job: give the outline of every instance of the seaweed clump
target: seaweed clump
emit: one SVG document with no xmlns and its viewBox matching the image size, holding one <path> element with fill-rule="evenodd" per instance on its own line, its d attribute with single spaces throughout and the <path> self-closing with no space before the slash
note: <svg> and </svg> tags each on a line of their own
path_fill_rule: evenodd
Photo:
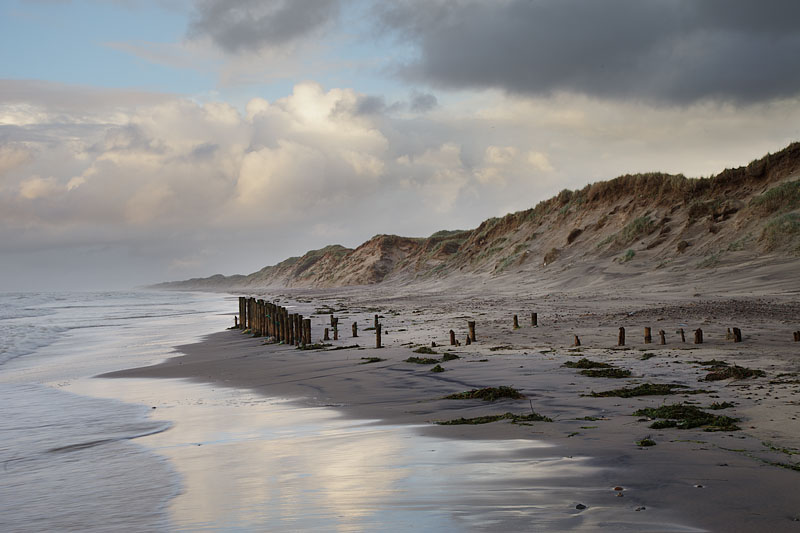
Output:
<svg viewBox="0 0 800 533">
<path fill-rule="evenodd" d="M 499 387 L 490 387 L 479 389 L 474 389 L 467 391 L 452 394 L 444 397 L 444 399 L 480 399 L 486 401 L 493 401 L 504 398 L 515 399 L 524 399 L 525 397 L 520 391 L 508 386 L 501 386 Z"/>
<path fill-rule="evenodd" d="M 412 351 L 415 353 L 424 354 L 436 354 L 439 352 L 437 352 L 430 347 L 426 346 L 422 346 Z"/>
<path fill-rule="evenodd" d="M 743 379 L 761 377 L 765 377 L 765 371 L 734 365 L 732 366 L 717 367 L 705 376 L 704 381 L 716 381 L 728 379 Z"/>
<path fill-rule="evenodd" d="M 606 363 L 592 361 L 586 358 L 582 358 L 577 361 L 568 361 L 561 365 L 570 368 L 589 369 L 612 368 L 613 365 Z"/>
<path fill-rule="evenodd" d="M 444 353 L 442 357 L 442 362 L 445 362 L 453 360 L 460 359 L 461 358 L 457 355 L 452 353 L 447 352 L 449 353 Z"/>
<path fill-rule="evenodd" d="M 606 391 L 596 392 L 592 391 L 590 396 L 595 397 L 615 397 L 628 398 L 637 396 L 658 395 L 667 395 L 680 393 L 687 394 L 695 394 L 708 392 L 701 390 L 685 390 L 687 386 L 676 384 L 656 384 L 646 383 L 635 387 L 615 389 Z"/>
<path fill-rule="evenodd" d="M 362 357 L 362 362 L 358 364 L 368 364 L 384 361 L 386 360 L 378 357 Z"/>
<path fill-rule="evenodd" d="M 674 428 L 687 429 L 701 427 L 708 431 L 733 431 L 741 429 L 735 424 L 740 420 L 735 418 L 710 414 L 694 406 L 680 403 L 671 405 L 665 405 L 655 408 L 644 408 L 633 412 L 634 416 L 642 416 L 652 419 L 658 419 L 649 426 L 654 429 Z"/>
<path fill-rule="evenodd" d="M 538 421 L 549 422 L 554 422 L 551 418 L 535 412 L 519 415 L 508 412 L 497 415 L 488 415 L 470 418 L 461 418 L 445 421 L 436 422 L 440 425 L 476 425 L 490 423 L 507 419 L 512 421 L 512 423 L 525 423 Z"/>
<path fill-rule="evenodd" d="M 440 362 L 438 359 L 432 358 L 410 357 L 405 360 L 405 362 L 419 364 L 437 364 Z"/>
<path fill-rule="evenodd" d="M 590 369 L 582 370 L 580 374 L 590 377 L 621 378 L 627 378 L 631 376 L 631 371 L 626 369 L 612 368 L 603 368 L 601 369 Z"/>
</svg>

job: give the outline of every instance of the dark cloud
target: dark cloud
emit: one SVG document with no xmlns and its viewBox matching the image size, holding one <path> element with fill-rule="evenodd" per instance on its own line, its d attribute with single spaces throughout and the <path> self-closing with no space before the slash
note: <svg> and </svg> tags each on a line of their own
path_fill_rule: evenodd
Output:
<svg viewBox="0 0 800 533">
<path fill-rule="evenodd" d="M 746 0 L 605 0 L 521 0 L 483 1 L 407 0 L 375 7 L 383 29 L 417 48 L 419 57 L 397 68 L 404 78 L 447 88 L 497 88 L 514 93 L 544 95 L 560 91 L 583 93 L 599 97 L 628 98 L 683 104 L 710 98 L 748 103 L 800 93 L 800 3 L 795 0 L 768 0 L 757 2 Z"/>
<path fill-rule="evenodd" d="M 413 91 L 410 97 L 409 106 L 412 112 L 424 113 L 433 109 L 438 106 L 438 101 L 435 95 L 428 93 L 421 93 L 417 91 Z"/>
<path fill-rule="evenodd" d="M 220 47 L 227 52 L 254 51 L 284 46 L 315 31 L 337 17 L 339 12 L 339 0 L 202 0 L 197 3 L 195 17 L 189 28 L 189 37 L 208 36 Z"/>
</svg>

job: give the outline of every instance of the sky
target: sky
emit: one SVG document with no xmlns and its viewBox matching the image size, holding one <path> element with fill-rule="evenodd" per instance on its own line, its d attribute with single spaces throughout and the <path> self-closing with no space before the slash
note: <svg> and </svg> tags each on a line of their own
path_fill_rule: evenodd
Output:
<svg viewBox="0 0 800 533">
<path fill-rule="evenodd" d="M 441 229 L 471 229 L 487 218 L 526 209 L 559 192 L 628 173 L 658 171 L 702 177 L 744 164 L 800 139 L 800 3 L 793 0 L 449 0 L 1 0 L 0 5 L 0 290 L 107 290 L 215 274 L 248 273 L 330 243 L 354 247 L 378 233 L 425 237 Z"/>
</svg>

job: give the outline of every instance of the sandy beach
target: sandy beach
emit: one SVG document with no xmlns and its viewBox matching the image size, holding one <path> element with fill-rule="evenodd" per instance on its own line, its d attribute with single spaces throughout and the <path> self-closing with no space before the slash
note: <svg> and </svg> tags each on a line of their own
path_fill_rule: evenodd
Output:
<svg viewBox="0 0 800 533">
<path fill-rule="evenodd" d="M 341 337 L 319 349 L 301 350 L 234 330 L 213 333 L 201 343 L 178 347 L 182 355 L 158 365 L 112 373 L 103 377 L 178 378 L 250 390 L 271 398 L 290 398 L 311 406 L 330 406 L 355 419 L 378 420 L 384 424 L 411 424 L 421 435 L 459 439 L 531 439 L 552 444 L 563 458 L 587 458 L 595 470 L 587 471 L 578 498 L 563 497 L 563 517 L 584 516 L 569 527 L 614 528 L 607 516 L 616 516 L 632 529 L 659 531 L 660 520 L 666 530 L 753 531 L 797 531 L 800 525 L 797 505 L 800 353 L 791 336 L 800 321 L 796 292 L 776 274 L 782 266 L 766 263 L 750 267 L 747 277 L 728 274 L 720 284 L 686 275 L 681 281 L 643 275 L 622 289 L 613 283 L 572 290 L 563 281 L 558 291 L 537 284 L 467 279 L 460 289 L 441 285 L 276 291 L 259 295 L 312 318 L 313 342 L 319 341 L 332 311 L 340 320 Z M 736 418 L 739 430 L 705 431 L 707 427 L 650 429 L 653 419 L 634 411 L 679 403 L 696 407 L 710 414 Z M 515 424 L 505 420 L 483 424 L 440 425 L 436 422 L 507 413 L 527 415 L 532 410 L 554 421 Z M 516 388 L 525 397 L 488 402 L 477 399 L 443 399 L 446 395 L 501 385 Z M 624 397 L 595 397 L 590 394 L 649 383 L 681 385 L 670 394 Z M 710 359 L 765 372 L 759 377 L 706 381 Z M 630 377 L 617 379 L 581 375 L 580 370 L 563 365 L 585 358 L 631 372 Z M 372 326 L 375 313 L 381 317 L 384 347 L 376 350 Z M 431 372 L 434 365 L 405 362 L 411 356 L 436 358 L 444 372 Z M 465 346 L 467 319 L 477 321 L 477 342 Z M 741 327 L 743 339 L 739 344 L 725 338 L 729 327 Z M 626 347 L 617 346 L 618 327 L 626 327 Z M 644 344 L 643 327 L 652 327 L 654 343 Z M 704 344 L 693 344 L 693 330 L 704 330 Z M 449 329 L 455 329 L 461 346 L 449 346 Z M 359 338 L 351 338 L 350 323 L 358 322 Z M 434 355 L 413 352 L 433 344 Z M 530 312 L 538 313 L 538 327 L 530 326 Z M 657 331 L 665 330 L 666 345 L 660 345 Z M 519 315 L 520 328 L 513 329 L 512 315 Z M 656 443 L 652 446 L 638 445 L 647 437 Z M 572 346 L 575 334 L 581 339 L 581 347 Z M 459 357 L 442 362 L 445 352 Z M 685 344 L 676 332 L 685 329 Z M 713 411 L 712 405 L 731 406 Z"/>
</svg>

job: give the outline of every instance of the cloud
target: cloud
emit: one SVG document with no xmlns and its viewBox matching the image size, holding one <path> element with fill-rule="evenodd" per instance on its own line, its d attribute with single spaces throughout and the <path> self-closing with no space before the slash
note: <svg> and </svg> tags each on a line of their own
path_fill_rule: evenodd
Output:
<svg viewBox="0 0 800 533">
<path fill-rule="evenodd" d="M 208 37 L 218 46 L 226 52 L 233 53 L 286 47 L 318 31 L 339 15 L 339 0 L 202 0 L 196 3 L 196 12 L 188 31 L 190 38 Z"/>
<path fill-rule="evenodd" d="M 22 276 L 26 260 L 40 262 L 45 249 L 50 262 L 60 249 L 73 265 L 83 256 L 96 259 L 85 267 L 86 284 L 111 272 L 125 272 L 141 282 L 225 272 L 248 272 L 334 241 L 353 247 L 376 233 L 427 235 L 442 228 L 473 227 L 486 218 L 504 214 L 503 209 L 526 209 L 561 190 L 630 172 L 663 171 L 701 175 L 746 162 L 798 139 L 800 119 L 800 100 L 793 98 L 743 106 L 706 102 L 683 107 L 661 107 L 568 94 L 544 98 L 518 98 L 499 92 L 468 95 L 431 113 L 403 113 L 381 99 L 347 88 L 327 88 L 310 81 L 297 84 L 288 95 L 276 99 L 252 98 L 242 111 L 223 102 L 201 103 L 168 95 L 158 98 L 119 93 L 116 105 L 111 94 L 95 108 L 90 98 L 75 98 L 68 106 L 57 99 L 58 87 L 32 92 L 30 100 L 0 101 L 0 115 L 14 120 L 0 128 L 0 255 Z M 66 89 L 65 99 L 78 94 L 79 89 Z"/>
<path fill-rule="evenodd" d="M 515 94 L 546 96 L 564 91 L 614 99 L 634 98 L 654 102 L 683 105 L 709 98 L 747 103 L 797 95 L 800 91 L 800 68 L 796 68 L 800 50 L 800 33 L 796 22 L 800 19 L 800 3 L 790 0 L 755 2 L 744 0 L 678 0 L 643 2 L 636 0 L 613 0 L 605 2 L 578 0 L 464 0 L 455 2 L 440 0 L 408 0 L 376 5 L 376 13 L 382 27 L 391 31 L 400 42 L 414 46 L 418 55 L 395 69 L 405 79 L 450 89 L 500 89 Z"/>
</svg>

